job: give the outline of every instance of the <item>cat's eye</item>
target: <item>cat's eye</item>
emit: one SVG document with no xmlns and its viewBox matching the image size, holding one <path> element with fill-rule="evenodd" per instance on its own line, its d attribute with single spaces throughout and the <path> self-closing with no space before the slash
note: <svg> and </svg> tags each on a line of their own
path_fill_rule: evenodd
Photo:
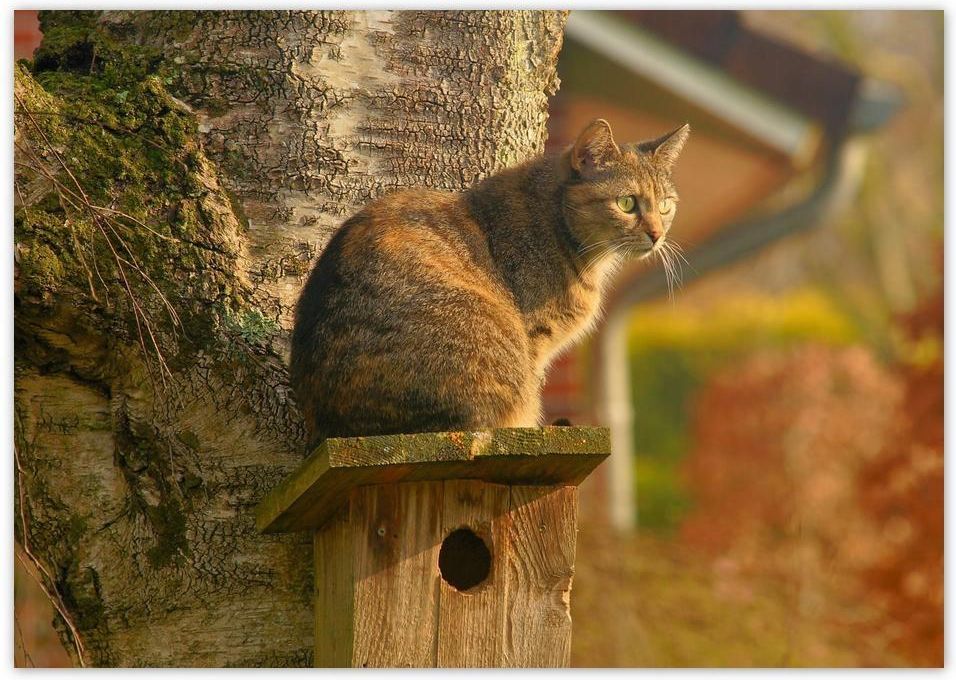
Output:
<svg viewBox="0 0 956 680">
<path fill-rule="evenodd" d="M 617 205 L 619 209 L 626 213 L 630 213 L 634 211 L 637 203 L 635 197 L 632 195 L 625 195 L 627 196 L 622 196 L 617 199 Z"/>
<path fill-rule="evenodd" d="M 671 212 L 674 207 L 674 200 L 668 197 L 660 201 L 658 205 L 658 209 L 661 214 L 667 214 Z"/>
</svg>

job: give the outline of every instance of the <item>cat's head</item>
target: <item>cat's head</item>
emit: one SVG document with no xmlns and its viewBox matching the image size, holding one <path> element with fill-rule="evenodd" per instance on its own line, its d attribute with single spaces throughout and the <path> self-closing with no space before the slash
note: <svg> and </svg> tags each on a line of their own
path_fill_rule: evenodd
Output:
<svg viewBox="0 0 956 680">
<path fill-rule="evenodd" d="M 677 209 L 677 192 L 671 180 L 671 172 L 689 134 L 690 126 L 686 124 L 659 138 L 635 144 L 618 145 L 613 138 L 609 123 L 599 118 L 585 128 L 566 155 L 570 177 L 565 189 L 564 212 L 567 224 L 585 256 L 614 252 L 645 256 L 663 246 Z"/>
</svg>

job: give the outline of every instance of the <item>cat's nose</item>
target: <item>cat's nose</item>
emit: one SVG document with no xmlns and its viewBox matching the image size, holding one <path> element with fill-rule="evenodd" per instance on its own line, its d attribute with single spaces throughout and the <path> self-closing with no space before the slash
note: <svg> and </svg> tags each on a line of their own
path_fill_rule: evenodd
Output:
<svg viewBox="0 0 956 680">
<path fill-rule="evenodd" d="M 656 243 L 661 237 L 662 233 L 659 229 L 650 228 L 645 231 L 653 243 Z"/>
<path fill-rule="evenodd" d="M 644 230 L 653 243 L 655 243 L 660 239 L 663 234 L 663 226 L 660 220 L 649 216 L 649 217 L 645 219 Z"/>
</svg>

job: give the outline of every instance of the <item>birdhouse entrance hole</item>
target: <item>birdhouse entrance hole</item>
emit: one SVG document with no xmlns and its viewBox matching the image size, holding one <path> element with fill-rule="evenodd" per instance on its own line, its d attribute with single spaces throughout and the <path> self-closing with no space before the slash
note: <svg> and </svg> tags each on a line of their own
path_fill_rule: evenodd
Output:
<svg viewBox="0 0 956 680">
<path fill-rule="evenodd" d="M 482 538 L 468 528 L 460 528 L 451 532 L 443 541 L 439 553 L 439 569 L 442 579 L 459 591 L 467 591 L 484 582 L 490 574 L 492 557 L 490 549 Z"/>
</svg>

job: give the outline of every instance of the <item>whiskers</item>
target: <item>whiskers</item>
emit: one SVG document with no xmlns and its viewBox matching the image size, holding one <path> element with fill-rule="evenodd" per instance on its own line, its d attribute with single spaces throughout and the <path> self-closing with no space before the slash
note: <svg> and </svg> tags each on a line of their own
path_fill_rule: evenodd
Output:
<svg viewBox="0 0 956 680">
<path fill-rule="evenodd" d="M 657 255 L 663 266 L 668 289 L 668 297 L 673 304 L 675 287 L 680 288 L 683 281 L 683 264 L 691 266 L 684 254 L 681 246 L 674 241 L 665 238 L 654 251 Z"/>
<path fill-rule="evenodd" d="M 622 259 L 614 257 L 621 254 L 626 256 L 630 254 L 629 247 L 633 239 L 616 237 L 590 242 L 586 242 L 578 249 L 577 255 L 585 259 L 585 265 L 578 275 L 582 278 L 595 271 L 599 265 L 612 261 Z"/>
<path fill-rule="evenodd" d="M 673 302 L 675 298 L 675 290 L 681 288 L 683 281 L 683 264 L 691 266 L 684 254 L 683 249 L 677 242 L 666 238 L 660 241 L 652 248 L 647 248 L 646 239 L 630 236 L 608 238 L 582 244 L 577 253 L 585 262 L 584 266 L 579 275 L 584 277 L 593 272 L 598 266 L 611 260 L 616 260 L 619 264 L 634 255 L 642 259 L 655 254 L 663 266 L 666 279 L 669 299 Z"/>
</svg>

